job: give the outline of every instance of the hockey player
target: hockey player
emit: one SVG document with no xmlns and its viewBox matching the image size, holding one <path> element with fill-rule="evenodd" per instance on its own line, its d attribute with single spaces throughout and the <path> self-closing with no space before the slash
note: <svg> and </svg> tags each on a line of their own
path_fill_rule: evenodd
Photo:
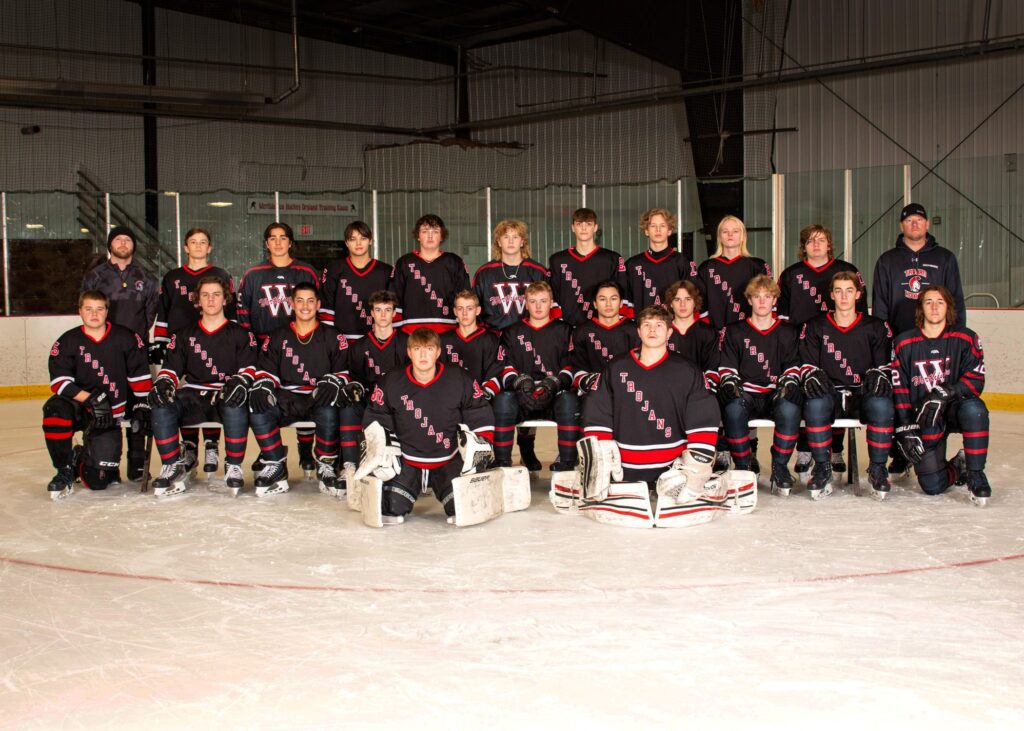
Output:
<svg viewBox="0 0 1024 731">
<path fill-rule="evenodd" d="M 147 397 L 151 384 L 144 342 L 137 333 L 107 321 L 108 297 L 98 290 L 87 290 L 79 298 L 79 309 L 82 325 L 66 332 L 51 347 L 49 359 L 50 386 L 54 394 L 43 406 L 43 430 L 50 458 L 57 471 L 47 488 L 52 499 L 56 500 L 71 494 L 76 476 L 90 489 L 103 490 L 117 478 L 122 446 L 119 425 L 125 420 L 129 391 L 136 396 L 131 417 L 140 432 L 148 431 L 150 423 Z M 72 436 L 75 431 L 82 431 L 84 444 L 80 461 L 74 459 Z"/>
<path fill-rule="evenodd" d="M 697 273 L 696 264 L 669 245 L 669 237 L 676 230 L 677 217 L 664 208 L 653 208 L 643 213 L 640 220 L 641 231 L 648 237 L 649 245 L 647 250 L 629 258 L 626 262 L 630 302 L 637 312 L 652 304 L 666 305 L 665 292 L 675 281 L 696 279 Z"/>
<path fill-rule="evenodd" d="M 624 259 L 617 253 L 598 246 L 595 239 L 598 228 L 596 212 L 588 208 L 579 208 L 572 215 L 572 230 L 575 237 L 575 244 L 566 250 L 553 253 L 549 260 L 549 268 L 555 318 L 559 317 L 573 327 L 581 324 L 591 317 L 594 288 L 600 281 L 615 280 L 625 292 L 628 288 Z M 630 302 L 623 300 L 623 315 L 633 317 Z"/>
<path fill-rule="evenodd" d="M 355 221 L 347 226 L 344 234 L 347 251 L 346 258 L 329 263 L 324 272 L 321 285 L 322 301 L 319 317 L 324 323 L 333 327 L 353 341 L 369 332 L 373 324 L 368 302 L 369 297 L 374 291 L 386 290 L 391 277 L 392 266 L 370 256 L 373 239 L 371 228 L 363 221 Z"/>
<path fill-rule="evenodd" d="M 247 447 L 248 413 L 245 407 L 248 388 L 254 381 L 257 349 L 255 336 L 240 325 L 227 319 L 223 310 L 231 293 L 226 282 L 218 277 L 207 276 L 199 280 L 195 292 L 202 314 L 198 322 L 182 329 L 172 335 L 163 367 L 158 373 L 149 397 L 152 408 L 153 433 L 162 464 L 160 475 L 153 481 L 154 494 L 159 497 L 180 494 L 186 490 L 186 477 L 195 467 L 197 445 L 179 442 L 178 435 L 180 426 L 220 420 L 225 436 L 225 483 L 236 495 L 243 485 L 242 462 Z"/>
<path fill-rule="evenodd" d="M 913 464 L 922 490 L 929 495 L 942 494 L 950 485 L 967 483 L 973 503 L 983 507 L 991 495 L 991 489 L 984 471 L 987 457 L 989 437 L 989 413 L 980 397 L 985 383 L 984 357 L 979 337 L 968 328 L 958 325 L 954 295 L 943 285 L 929 285 L 920 291 L 916 306 L 916 328 L 902 333 L 894 340 L 893 389 L 896 412 L 895 437 L 908 460 Z M 964 450 L 948 462 L 945 457 L 947 435 L 952 432 L 963 433 Z"/>
<path fill-rule="evenodd" d="M 585 395 L 591 391 L 606 363 L 615 357 L 625 353 L 639 345 L 640 341 L 634 321 L 621 315 L 622 293 L 618 283 L 608 280 L 597 285 L 593 302 L 594 317 L 574 329 L 572 336 L 573 346 L 569 364 L 573 374 L 572 386 Z"/>
<path fill-rule="evenodd" d="M 482 311 L 481 319 L 487 327 L 500 331 L 522 318 L 525 306 L 525 289 L 533 281 L 547 281 L 549 272 L 539 263 L 530 258 L 530 248 L 527 224 L 523 221 L 506 219 L 501 221 L 495 226 L 490 261 L 479 268 L 473 278 L 473 289 L 479 299 Z"/>
<path fill-rule="evenodd" d="M 700 293 L 694 282 L 684 280 L 673 283 L 666 289 L 665 298 L 673 317 L 667 346 L 669 350 L 684 356 L 704 372 L 708 388 L 713 391 L 717 387 L 718 375 L 718 336 L 711 326 L 699 319 L 703 301 Z"/>
<path fill-rule="evenodd" d="M 572 349 L 571 328 L 563 321 L 552 317 L 552 288 L 545 282 L 535 282 L 527 287 L 526 296 L 528 317 L 503 330 L 502 348 L 506 362 L 502 378 L 502 390 L 492 401 L 495 418 L 495 461 L 498 466 L 510 465 L 512 447 L 511 432 L 520 420 L 532 418 L 553 419 L 557 426 L 558 459 L 551 467 L 552 471 L 574 469 L 577 459 L 576 446 L 579 430 L 579 401 L 571 386 L 572 379 L 569 364 Z M 523 463 L 530 471 L 539 466 L 535 453 L 528 451 L 533 445 L 520 441 L 520 452 Z"/>
<path fill-rule="evenodd" d="M 107 242 L 109 260 L 98 265 L 85 274 L 80 291 L 97 290 L 102 292 L 109 298 L 109 321 L 114 324 L 121 325 L 136 333 L 145 343 L 149 344 L 149 332 L 153 325 L 157 310 L 158 284 L 156 278 L 133 259 L 137 246 L 137 241 L 133 232 L 126 227 L 116 226 L 109 231 Z M 127 479 L 136 481 L 142 477 L 147 456 L 145 452 L 145 436 L 140 432 L 127 431 L 126 438 L 128 449 Z M 134 398 L 129 394 L 128 410 L 134 409 Z M 156 357 L 152 346 L 147 345 L 152 357 Z"/>
<path fill-rule="evenodd" d="M 375 386 L 363 420 L 364 429 L 376 422 L 383 427 L 390 442 L 400 445 L 400 458 L 390 477 L 383 478 L 382 515 L 384 524 L 400 524 L 411 511 L 422 487 L 430 487 L 450 520 L 456 515 L 451 482 L 464 468 L 459 454 L 460 424 L 465 424 L 476 435 L 489 442 L 493 433 L 493 415 L 480 386 L 464 369 L 447 366 L 439 362 L 441 354 L 439 335 L 426 327 L 414 331 L 408 338 L 409 366 L 388 372 Z"/>
<path fill-rule="evenodd" d="M 800 338 L 800 355 L 805 400 L 803 412 L 814 464 L 809 490 L 819 490 L 819 497 L 830 495 L 833 465 L 829 454 L 833 440 L 832 424 L 836 418 L 858 418 L 866 425 L 869 460 L 868 476 L 875 496 L 882 500 L 889 491 L 890 485 L 885 463 L 891 447 L 893 430 L 893 409 L 890 371 L 891 335 L 885 323 L 858 310 L 858 305 L 863 296 L 864 286 L 857 271 L 841 270 L 832 276 L 827 295 L 834 303 L 835 311 L 815 317 L 803 325 Z"/>
<path fill-rule="evenodd" d="M 342 460 L 346 467 L 359 461 L 359 446 L 363 439 L 361 427 L 365 407 L 365 395 L 373 392 L 374 385 L 391 369 L 403 367 L 408 363 L 407 335 L 394 327 L 393 322 L 398 302 L 396 295 L 392 291 L 382 290 L 371 294 L 367 302 L 374 325 L 369 333 L 350 344 L 349 355 L 349 369 L 351 382 L 344 386 L 340 412 L 340 444 Z"/>
<path fill-rule="evenodd" d="M 463 290 L 455 294 L 454 310 L 458 326 L 453 330 L 443 333 L 440 338 L 441 362 L 462 368 L 471 374 L 485 392 L 485 396 L 489 401 L 500 389 L 500 380 L 504 367 L 504 356 L 500 349 L 500 339 L 498 334 L 477 322 L 482 310 L 477 294 L 470 290 Z"/>
<path fill-rule="evenodd" d="M 407 335 L 422 325 L 441 333 L 456 326 L 453 309 L 455 292 L 470 288 L 468 271 L 462 257 L 440 249 L 449 234 L 441 217 L 427 213 L 418 219 L 412 233 L 419 247 L 404 255 L 396 262 L 388 288 L 396 294 L 399 300 L 398 312 L 401 316 L 401 327 Z"/>
<path fill-rule="evenodd" d="M 231 275 L 223 269 L 209 264 L 209 256 L 213 248 L 210 233 L 202 228 L 192 228 L 185 235 L 184 247 L 188 263 L 184 266 L 171 270 L 164 276 L 161 284 L 153 339 L 156 351 L 151 353 L 151 362 L 162 363 L 172 333 L 197 322 L 200 316 L 197 303 L 192 300 L 197 281 L 204 276 L 216 276 L 228 283 L 229 289 L 233 294 L 234 284 Z M 204 473 L 215 473 L 219 462 L 218 448 L 220 429 L 205 428 L 203 432 L 204 442 Z M 183 441 L 198 444 L 198 431 L 187 427 L 182 434 Z M 233 295 L 225 307 L 225 315 L 230 320 L 237 320 Z"/>
<path fill-rule="evenodd" d="M 700 264 L 696 283 L 701 292 L 704 303 L 704 310 L 700 317 L 709 322 L 717 332 L 730 323 L 740 320 L 750 315 L 750 306 L 743 295 L 749 282 L 757 275 L 772 276 L 770 266 L 760 258 L 751 256 L 747 246 L 747 233 L 743 222 L 735 216 L 725 216 L 717 227 L 717 247 L 713 257 Z"/>
<path fill-rule="evenodd" d="M 864 290 L 864 284 L 858 270 L 853 264 L 834 258 L 832 233 L 829 229 L 817 223 L 804 227 L 800 232 L 799 261 L 785 269 L 779 278 L 780 294 L 777 310 L 778 318 L 787 320 L 799 330 L 806 322 L 817 316 L 828 312 L 833 306 L 830 297 L 832 276 L 839 271 L 853 271 Z M 811 465 L 811 456 L 805 430 L 801 429 L 797 447 L 797 461 L 795 467 L 797 473 L 807 472 Z M 843 429 L 835 429 L 832 435 L 832 457 L 834 471 L 845 472 L 846 466 L 843 457 Z M 857 311 L 867 313 L 866 295 L 857 299 Z"/>
<path fill-rule="evenodd" d="M 778 319 L 773 313 L 779 293 L 778 286 L 769 275 L 762 274 L 751 278 L 744 291 L 751 313 L 749 317 L 726 326 L 722 334 L 720 358 L 718 394 L 722 409 L 725 434 L 736 470 L 749 470 L 753 466 L 748 421 L 755 418 L 774 419 L 771 481 L 772 491 L 785 494 L 793 486 L 793 479 L 788 469 L 788 463 L 796 442 L 801 414 L 801 395 L 798 345 L 799 333 L 792 325 Z M 817 494 L 811 487 L 811 495 L 816 498 Z"/>
<path fill-rule="evenodd" d="M 277 494 L 289 490 L 285 450 L 279 428 L 300 421 L 313 421 L 316 425 L 314 454 L 321 491 L 332 496 L 340 495 L 335 467 L 338 452 L 339 434 L 339 404 L 345 399 L 343 389 L 350 380 L 348 370 L 348 340 L 335 329 L 317 321 L 320 300 L 316 288 L 309 283 L 298 283 L 292 291 L 293 322 L 273 332 L 261 347 L 257 362 L 256 379 L 249 390 L 250 423 L 261 451 L 261 470 L 254 482 L 257 496 Z"/>
</svg>

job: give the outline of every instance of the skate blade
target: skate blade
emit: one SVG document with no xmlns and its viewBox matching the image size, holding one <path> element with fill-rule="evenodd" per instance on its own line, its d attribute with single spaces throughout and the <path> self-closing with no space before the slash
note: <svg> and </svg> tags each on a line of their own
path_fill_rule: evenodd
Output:
<svg viewBox="0 0 1024 731">
<path fill-rule="evenodd" d="M 303 469 L 304 480 L 313 480 L 316 476 L 315 469 Z"/>
<path fill-rule="evenodd" d="M 383 525 L 399 525 L 404 523 L 404 516 L 391 516 L 385 515 L 381 517 Z"/>
<path fill-rule="evenodd" d="M 877 501 L 884 501 L 889 494 L 889 491 L 882 491 L 871 488 L 871 497 Z"/>
<path fill-rule="evenodd" d="M 811 499 L 816 501 L 825 498 L 829 496 L 834 492 L 831 486 L 822 489 L 808 490 Z"/>
<path fill-rule="evenodd" d="M 187 484 L 183 481 L 179 481 L 166 488 L 154 488 L 153 491 L 154 496 L 160 498 L 166 498 L 184 494 L 187 490 Z"/>
<path fill-rule="evenodd" d="M 70 496 L 73 492 L 73 486 L 70 486 L 59 491 L 49 491 L 50 499 L 55 502 L 65 499 Z"/>
<path fill-rule="evenodd" d="M 792 487 L 783 487 L 776 484 L 772 483 L 770 490 L 771 494 L 777 495 L 781 497 L 789 497 L 791 493 Z"/>
<path fill-rule="evenodd" d="M 972 494 L 970 497 L 971 502 L 977 507 L 982 508 L 986 507 L 989 499 L 988 497 L 979 497 Z"/>
<path fill-rule="evenodd" d="M 237 497 L 239 494 L 242 488 L 238 487 L 230 487 L 229 489 L 231 493 L 232 497 Z"/>
<path fill-rule="evenodd" d="M 263 497 L 285 493 L 289 491 L 290 487 L 287 481 L 280 481 L 272 485 L 256 487 L 255 493 L 257 497 Z"/>
</svg>

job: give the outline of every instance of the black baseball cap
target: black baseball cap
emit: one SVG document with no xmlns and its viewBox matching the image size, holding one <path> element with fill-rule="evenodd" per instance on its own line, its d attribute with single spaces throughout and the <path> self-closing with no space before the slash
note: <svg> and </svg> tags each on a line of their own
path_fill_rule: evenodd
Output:
<svg viewBox="0 0 1024 731">
<path fill-rule="evenodd" d="M 920 203 L 910 203 L 902 209 L 900 216 L 900 222 L 904 221 L 907 218 L 912 215 L 918 215 L 927 220 L 928 217 L 925 209 Z"/>
</svg>

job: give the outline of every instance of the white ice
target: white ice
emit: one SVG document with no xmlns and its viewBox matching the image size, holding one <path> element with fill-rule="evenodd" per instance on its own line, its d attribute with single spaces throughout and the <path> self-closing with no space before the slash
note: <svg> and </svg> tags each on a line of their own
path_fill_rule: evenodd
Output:
<svg viewBox="0 0 1024 731">
<path fill-rule="evenodd" d="M 975 508 L 959 493 L 927 498 L 907 479 L 882 504 L 842 486 L 831 498 L 813 503 L 802 490 L 785 499 L 769 495 L 762 479 L 759 510 L 688 530 L 629 530 L 553 512 L 543 484 L 536 481 L 531 509 L 463 530 L 445 524 L 433 498 L 424 498 L 406 524 L 378 531 L 311 484 L 297 484 L 290 494 L 256 500 L 247 469 L 247 489 L 237 498 L 202 483 L 184 496 L 162 502 L 129 484 L 96 494 L 80 488 L 67 501 L 51 503 L 44 487 L 53 473 L 42 441 L 39 401 L 0 404 L 0 729 L 95 728 L 172 729 L 239 728 L 694 728 L 878 729 L 1021 728 L 1024 717 L 1024 544 L 1021 533 L 1024 415 L 994 413 L 990 477 L 995 494 L 986 509 Z M 553 458 L 552 436 L 542 435 L 541 459 Z M 761 437 L 762 465 L 771 438 Z"/>
</svg>

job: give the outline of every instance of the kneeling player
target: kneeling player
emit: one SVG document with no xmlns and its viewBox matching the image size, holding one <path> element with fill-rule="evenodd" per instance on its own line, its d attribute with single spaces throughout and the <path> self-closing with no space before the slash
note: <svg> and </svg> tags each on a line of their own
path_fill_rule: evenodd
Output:
<svg viewBox="0 0 1024 731">
<path fill-rule="evenodd" d="M 61 335 L 50 350 L 49 367 L 53 395 L 43 406 L 43 429 L 48 451 L 57 473 L 48 485 L 49 494 L 54 501 L 71 494 L 76 476 L 90 489 L 102 490 L 117 479 L 121 452 L 120 424 L 125 416 L 125 407 L 129 390 L 137 397 L 132 417 L 146 430 L 149 426 L 149 409 L 145 399 L 151 384 L 145 345 L 140 337 L 128 329 L 108 322 L 109 299 L 99 290 L 87 290 L 79 298 L 79 312 L 83 324 Z M 74 431 L 83 431 L 84 447 L 80 462 L 75 460 L 72 439 Z"/>
<path fill-rule="evenodd" d="M 349 381 L 347 366 L 348 343 L 345 337 L 332 327 L 319 323 L 317 317 L 320 301 L 316 288 L 309 283 L 299 283 L 293 289 L 291 297 L 295 319 L 289 325 L 275 330 L 263 344 L 258 358 L 256 379 L 249 391 L 250 422 L 261 451 L 261 470 L 254 480 L 257 497 L 288 491 L 286 456 L 279 427 L 311 419 L 315 424 L 315 445 L 313 450 L 321 492 L 338 497 L 338 482 L 335 470 L 339 438 L 339 403 L 343 400 L 343 388 Z"/>
<path fill-rule="evenodd" d="M 218 276 L 200 278 L 196 288 L 196 299 L 202 312 L 199 322 L 179 330 L 171 338 L 163 368 L 159 372 L 150 393 L 154 437 L 163 466 L 159 476 L 153 481 L 154 494 L 159 497 L 183 493 L 187 487 L 185 480 L 196 464 L 196 444 L 179 444 L 178 433 L 181 426 L 194 426 L 206 422 L 221 422 L 225 438 L 225 482 L 235 495 L 243 487 L 242 461 L 247 447 L 248 413 L 245 407 L 248 387 L 253 383 L 257 350 L 255 336 L 240 325 L 228 320 L 224 313 L 225 302 L 231 296 L 227 283 Z"/>
<path fill-rule="evenodd" d="M 456 516 L 452 480 L 469 468 L 481 468 L 491 461 L 489 445 L 493 435 L 493 414 L 478 383 L 466 370 L 438 363 L 441 354 L 439 334 L 427 328 L 418 328 L 408 338 L 409 367 L 391 370 L 376 384 L 364 416 L 363 425 L 370 443 L 371 427 L 383 429 L 386 441 L 384 449 L 368 444 L 356 478 L 372 474 L 383 481 L 380 510 L 383 524 L 401 523 L 412 510 L 421 489 L 430 487 L 450 519 Z M 460 440 L 468 440 L 482 449 L 467 465 L 459 453 Z M 471 434 L 461 434 L 460 423 L 468 426 Z"/>
<path fill-rule="evenodd" d="M 942 494 L 950 485 L 966 483 L 974 503 L 983 507 L 991 495 L 991 489 L 984 471 L 986 463 L 989 437 L 989 413 L 980 396 L 984 388 L 985 372 L 983 351 L 977 335 L 967 327 L 956 327 L 956 312 L 951 292 L 940 284 L 923 288 L 917 301 L 915 319 L 918 328 L 901 333 L 894 341 L 893 390 L 896 407 L 896 438 L 901 449 L 914 466 L 922 490 L 929 495 Z M 963 433 L 964 449 L 948 462 L 945 457 L 946 440 L 950 431 Z"/>
<path fill-rule="evenodd" d="M 891 488 L 885 464 L 891 447 L 893 428 L 892 386 L 889 371 L 891 337 L 887 325 L 882 321 L 857 311 L 864 287 L 856 271 L 839 271 L 832 277 L 829 289 L 836 310 L 813 318 L 803 325 L 800 344 L 805 400 L 804 417 L 814 466 L 809 489 L 821 489 L 823 495 L 831 494 L 833 421 L 838 418 L 859 418 L 867 427 L 867 444 L 870 460 L 868 475 L 875 497 L 883 499 Z"/>
</svg>

